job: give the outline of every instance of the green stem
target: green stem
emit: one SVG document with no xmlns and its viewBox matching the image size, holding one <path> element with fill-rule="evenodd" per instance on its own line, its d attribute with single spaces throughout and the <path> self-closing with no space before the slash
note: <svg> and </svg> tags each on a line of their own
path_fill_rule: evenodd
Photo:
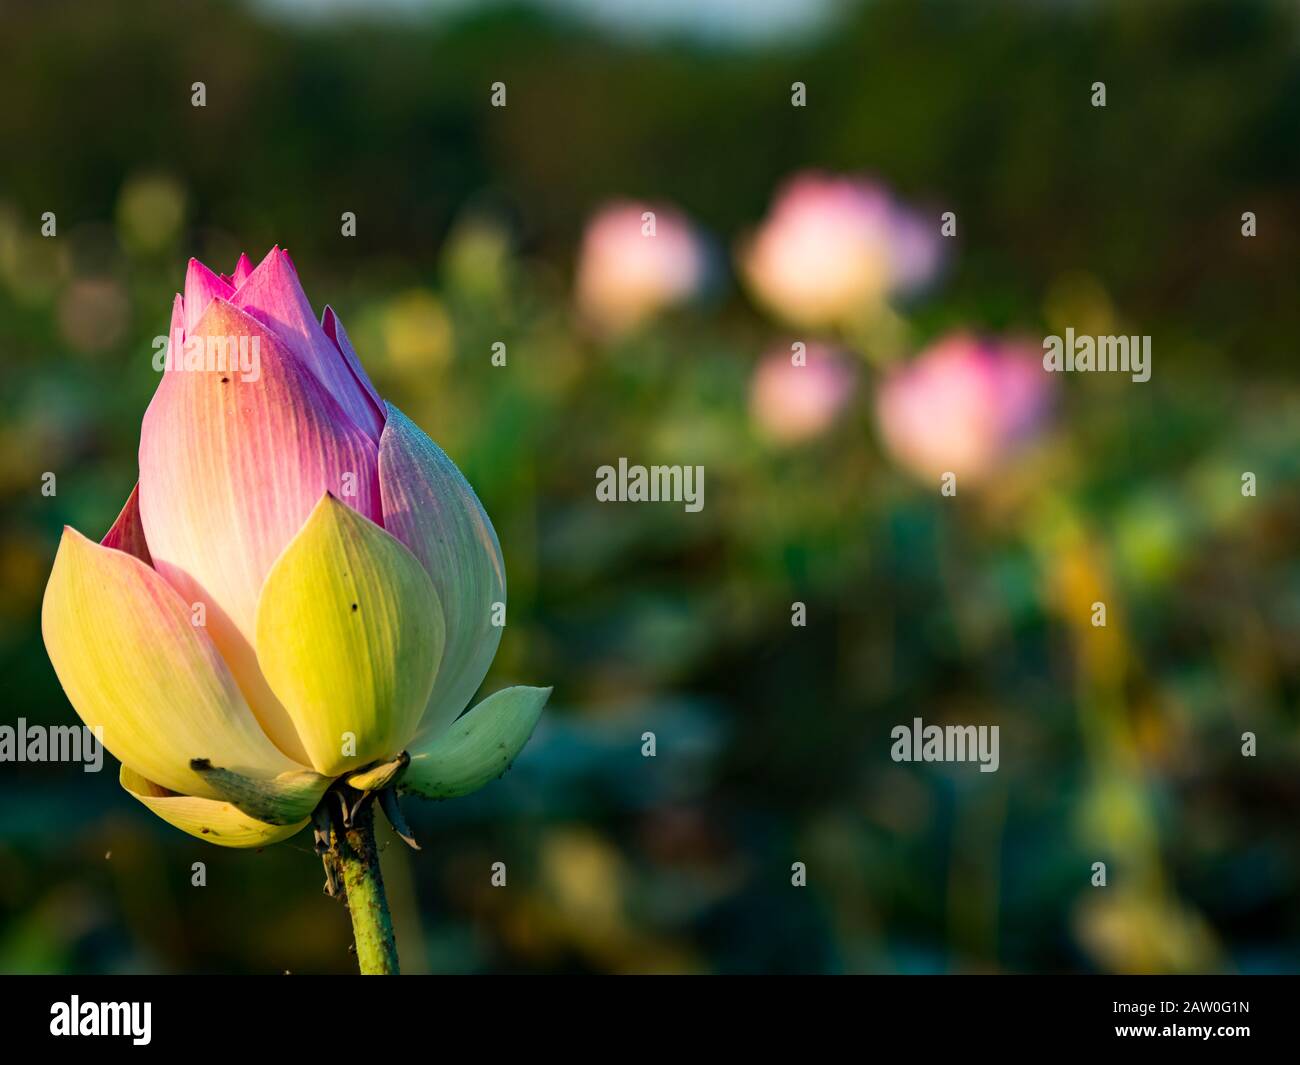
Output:
<svg viewBox="0 0 1300 1065">
<path fill-rule="evenodd" d="M 396 944 L 380 868 L 374 830 L 374 803 L 368 801 L 354 814 L 352 827 L 334 835 L 336 863 L 341 875 L 353 926 L 356 953 L 362 975 L 395 975 L 399 972 Z"/>
</svg>

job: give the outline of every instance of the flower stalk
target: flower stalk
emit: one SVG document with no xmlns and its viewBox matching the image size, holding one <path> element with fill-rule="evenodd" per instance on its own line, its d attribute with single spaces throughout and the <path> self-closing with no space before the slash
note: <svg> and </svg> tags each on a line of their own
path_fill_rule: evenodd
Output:
<svg viewBox="0 0 1300 1065">
<path fill-rule="evenodd" d="M 331 885 L 341 885 L 341 894 L 351 916 L 357 959 L 361 975 L 397 975 L 399 971 L 396 943 L 381 872 L 374 828 L 374 804 L 364 800 L 352 810 L 347 828 L 336 818 L 331 828 L 329 850 L 323 855 L 327 876 L 327 891 Z"/>
</svg>

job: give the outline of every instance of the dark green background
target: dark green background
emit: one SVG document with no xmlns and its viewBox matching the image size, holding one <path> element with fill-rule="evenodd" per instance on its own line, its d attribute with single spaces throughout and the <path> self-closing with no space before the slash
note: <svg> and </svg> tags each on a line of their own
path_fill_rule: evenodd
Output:
<svg viewBox="0 0 1300 1065">
<path fill-rule="evenodd" d="M 758 45 L 611 36 L 528 8 L 439 20 L 280 22 L 235 4 L 0 3 L 0 682 L 5 721 L 73 722 L 39 639 L 39 600 L 63 523 L 99 536 L 134 483 L 139 421 L 157 379 L 148 362 L 191 254 L 229 271 L 237 251 L 289 247 L 315 307 L 336 306 L 379 388 L 446 447 L 477 489 L 500 534 L 509 573 L 509 625 L 485 691 L 515 682 L 556 685 L 551 708 L 512 773 L 473 798 L 409 811 L 424 852 L 384 852 L 404 969 L 416 971 L 639 971 L 1300 970 L 1298 669 L 1300 661 L 1300 406 L 1295 339 L 1300 328 L 1300 12 L 1280 3 L 882 2 L 857 6 L 819 35 Z M 617 342 L 599 343 L 575 326 L 569 290 L 583 220 L 612 195 L 675 201 L 709 232 L 722 264 L 788 174 L 810 167 L 875 174 L 908 199 L 957 211 L 961 228 L 943 283 L 905 313 L 912 348 L 951 329 L 1053 333 L 1054 311 L 1104 299 L 1120 321 L 1154 338 L 1152 381 L 1066 380 L 1042 461 L 1027 482 L 947 501 L 895 470 L 877 443 L 870 373 L 848 417 L 825 439 L 788 451 L 764 445 L 748 423 L 745 389 L 756 356 L 787 337 L 722 270 L 708 299 Z M 0 971 L 351 971 L 346 913 L 320 894 L 321 870 L 304 836 L 259 854 L 222 851 L 168 828 L 118 789 L 113 763 L 99 776 L 68 766 L 0 765 Z M 706 509 L 597 506 L 593 471 L 621 455 L 707 466 Z M 1001 724 L 1001 771 L 893 764 L 888 730 L 915 717 Z M 1082 559 L 1108 579 L 1118 683 L 1099 685 L 1060 589 Z M 1076 555 L 1061 557 L 1060 521 L 1077 530 Z M 509 888 L 489 887 L 491 862 L 507 862 Z M 790 887 L 791 862 L 808 863 L 808 888 Z M 508 108 L 488 107 L 495 80 L 508 83 Z M 1240 499 L 1243 470 L 1258 474 L 1259 496 Z M 58 214 L 58 238 L 39 237 L 43 211 Z M 808 628 L 790 627 L 792 601 L 808 604 Z M 1109 863 L 1106 889 L 1088 885 L 1095 860 Z M 508 343 L 508 369 L 489 365 L 495 340 Z M 643 731 L 657 732 L 658 758 L 640 757 Z M 808 107 L 789 106 L 793 80 L 808 85 Z M 1244 210 L 1258 213 L 1259 236 L 1240 236 Z M 1244 730 L 1258 734 L 1258 757 L 1240 756 Z M 359 216 L 355 240 L 338 234 L 346 210 Z M 42 472 L 58 474 L 58 496 L 40 495 Z M 191 887 L 193 861 L 207 862 L 207 887 Z M 207 108 L 189 105 L 196 80 L 207 83 Z M 1088 102 L 1096 80 L 1107 83 L 1107 108 Z"/>
</svg>

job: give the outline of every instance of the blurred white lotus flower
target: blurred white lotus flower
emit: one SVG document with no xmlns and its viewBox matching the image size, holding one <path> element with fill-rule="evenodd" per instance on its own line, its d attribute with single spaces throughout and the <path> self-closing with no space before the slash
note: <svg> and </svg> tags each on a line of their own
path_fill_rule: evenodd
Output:
<svg viewBox="0 0 1300 1065">
<path fill-rule="evenodd" d="M 604 206 L 589 221 L 583 239 L 576 275 L 576 297 L 580 313 L 597 328 L 611 333 L 632 329 L 664 308 L 686 300 L 701 288 L 705 274 L 706 257 L 703 243 L 687 218 L 673 207 L 621 201 Z"/>
<path fill-rule="evenodd" d="M 792 178 L 779 193 L 766 218 L 740 253 L 741 270 L 756 297 L 777 315 L 799 325 L 820 326 L 857 321 L 888 298 L 915 290 L 933 279 L 940 262 L 939 220 L 930 221 L 898 203 L 883 186 L 865 179 L 806 172 Z"/>
<path fill-rule="evenodd" d="M 877 396 L 877 414 L 885 445 L 898 463 L 919 477 L 930 481 L 952 471 L 961 483 L 976 483 L 1004 465 L 1010 456 L 1043 428 L 1053 390 L 1034 347 L 1016 342 L 986 341 L 959 333 L 943 339 L 886 378 Z"/>
<path fill-rule="evenodd" d="M 831 426 L 852 397 L 857 385 L 856 370 L 837 353 L 823 345 L 807 345 L 803 365 L 795 364 L 790 350 L 778 349 L 764 356 L 753 374 L 750 395 L 750 414 L 762 434 L 773 441 L 785 444 L 797 443 L 818 436 Z"/>
</svg>

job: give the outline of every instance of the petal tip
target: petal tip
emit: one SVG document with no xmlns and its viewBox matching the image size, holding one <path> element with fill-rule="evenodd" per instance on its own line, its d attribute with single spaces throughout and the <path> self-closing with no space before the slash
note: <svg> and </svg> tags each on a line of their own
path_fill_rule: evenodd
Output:
<svg viewBox="0 0 1300 1065">
<path fill-rule="evenodd" d="M 94 541 L 70 524 L 65 524 L 62 529 L 59 546 L 59 550 L 63 550 L 64 544 L 69 545 L 70 549 L 80 549 L 87 546 L 97 546 Z"/>
</svg>

